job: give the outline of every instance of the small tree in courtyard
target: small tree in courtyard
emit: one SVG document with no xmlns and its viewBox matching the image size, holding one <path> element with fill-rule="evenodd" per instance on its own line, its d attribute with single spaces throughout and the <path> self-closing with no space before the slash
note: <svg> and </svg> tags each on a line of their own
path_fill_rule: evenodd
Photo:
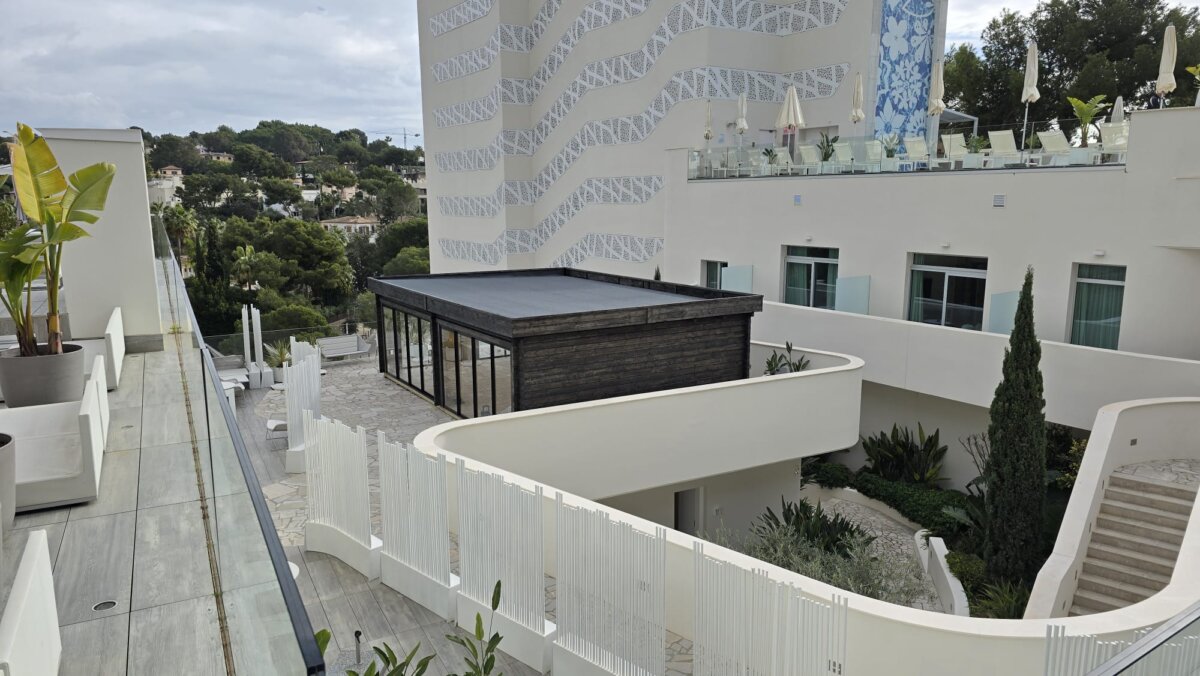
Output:
<svg viewBox="0 0 1200 676">
<path fill-rule="evenodd" d="M 1017 307 L 1009 348 L 1005 351 L 1002 380 L 997 388 L 991 405 L 988 435 L 991 451 L 988 467 L 986 503 L 988 518 L 985 553 L 989 575 L 994 578 L 1016 581 L 1029 580 L 1036 575 L 1041 543 L 1046 468 L 1043 381 L 1039 366 L 1040 348 L 1034 329 L 1032 292 L 1033 270 L 1028 268 Z"/>
</svg>

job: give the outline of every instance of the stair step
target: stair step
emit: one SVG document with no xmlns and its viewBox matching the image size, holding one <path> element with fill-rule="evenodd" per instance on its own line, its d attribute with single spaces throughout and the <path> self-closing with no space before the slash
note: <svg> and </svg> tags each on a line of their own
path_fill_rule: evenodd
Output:
<svg viewBox="0 0 1200 676">
<path fill-rule="evenodd" d="M 1087 549 L 1086 558 L 1104 561 L 1108 561 L 1136 568 L 1161 575 L 1171 576 L 1174 570 L 1174 558 L 1170 559 L 1145 553 L 1132 551 L 1121 547 L 1099 542 L 1098 543 L 1094 536 Z"/>
<path fill-rule="evenodd" d="M 1179 546 L 1148 538 L 1122 531 L 1113 531 L 1098 527 L 1092 534 L 1091 541 L 1121 549 L 1132 556 L 1146 555 L 1159 558 L 1173 565 L 1178 556 Z"/>
<path fill-rule="evenodd" d="M 1100 512 L 1097 516 L 1096 528 L 1120 532 L 1176 546 L 1181 545 L 1183 537 L 1183 530 L 1147 523 L 1143 521 Z"/>
<path fill-rule="evenodd" d="M 1187 524 L 1187 518 L 1177 513 L 1169 512 L 1142 505 L 1125 503 L 1109 499 L 1106 495 L 1100 506 L 1100 513 L 1113 515 L 1142 521 L 1151 524 L 1185 531 Z"/>
<path fill-rule="evenodd" d="M 1178 514 L 1186 518 L 1192 511 L 1194 500 L 1186 500 L 1164 495 L 1143 492 L 1136 488 L 1130 489 L 1111 485 L 1105 489 L 1104 500 L 1149 507 L 1166 512 Z"/>
<path fill-rule="evenodd" d="M 1078 582 L 1078 589 L 1100 594 L 1125 601 L 1124 605 L 1130 605 L 1146 599 L 1155 594 L 1157 590 L 1141 586 L 1096 577 L 1085 573 L 1080 576 Z"/>
<path fill-rule="evenodd" d="M 1114 610 L 1130 605 L 1120 599 L 1111 597 L 1101 593 L 1096 593 L 1080 589 L 1076 591 L 1072 608 L 1072 612 L 1082 609 L 1078 614 L 1092 614 Z"/>
<path fill-rule="evenodd" d="M 1174 484 L 1121 473 L 1113 473 L 1109 478 L 1110 485 L 1121 488 L 1132 489 L 1147 493 L 1163 495 L 1190 502 L 1194 502 L 1197 496 L 1197 489 L 1189 488 L 1179 484 Z"/>
<path fill-rule="evenodd" d="M 1170 581 L 1171 576 L 1151 571 L 1139 566 L 1130 566 L 1125 564 L 1099 559 L 1085 558 L 1082 568 L 1083 573 L 1094 577 L 1148 588 L 1156 592 L 1165 587 Z"/>
</svg>

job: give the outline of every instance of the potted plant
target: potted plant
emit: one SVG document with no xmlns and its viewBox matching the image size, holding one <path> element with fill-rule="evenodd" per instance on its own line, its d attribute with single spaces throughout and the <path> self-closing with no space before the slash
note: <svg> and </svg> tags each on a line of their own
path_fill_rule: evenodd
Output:
<svg viewBox="0 0 1200 676">
<path fill-rule="evenodd" d="M 26 125 L 18 123 L 16 142 L 8 144 L 12 162 L 13 180 L 18 202 L 26 218 L 25 227 L 18 227 L 0 240 L 0 300 L 13 320 L 18 346 L 0 353 L 0 385 L 8 407 L 75 401 L 81 396 L 84 382 L 84 355 L 81 346 L 63 342 L 59 304 L 63 248 L 66 243 L 89 235 L 80 224 L 94 224 L 104 207 L 115 173 L 115 166 L 108 163 L 96 163 L 65 177 L 46 139 Z M 46 343 L 39 343 L 35 334 L 33 310 L 35 280 L 45 277 Z"/>
<path fill-rule="evenodd" d="M 763 150 L 762 155 L 766 160 L 769 165 L 773 165 L 777 164 L 778 158 L 777 151 L 773 148 L 767 148 Z"/>
<path fill-rule="evenodd" d="M 835 135 L 831 138 L 827 133 L 820 133 L 821 139 L 817 146 L 821 155 L 822 169 L 821 173 L 831 173 L 826 170 L 827 165 L 834 155 L 834 145 L 839 141 L 840 137 Z"/>
<path fill-rule="evenodd" d="M 1068 101 L 1072 107 L 1080 123 L 1081 133 L 1081 148 L 1087 148 L 1088 144 L 1090 128 L 1094 120 L 1102 114 L 1104 110 L 1108 108 L 1110 104 L 1104 102 L 1106 96 L 1102 94 L 1093 97 L 1086 102 L 1073 97 L 1067 97 Z"/>
<path fill-rule="evenodd" d="M 967 156 L 963 158 L 963 168 L 971 168 L 978 169 L 983 167 L 983 156 L 982 151 L 986 149 L 990 146 L 989 140 L 985 137 L 978 134 L 972 134 L 966 141 Z"/>
<path fill-rule="evenodd" d="M 900 143 L 899 135 L 895 133 L 891 133 L 879 137 L 884 153 L 881 164 L 881 171 L 887 171 L 894 172 L 899 170 L 899 161 L 896 157 Z"/>
<path fill-rule="evenodd" d="M 1186 71 L 1195 77 L 1197 88 L 1197 92 L 1194 106 L 1200 107 L 1200 64 L 1196 64 L 1198 65 L 1186 67 Z"/>
</svg>

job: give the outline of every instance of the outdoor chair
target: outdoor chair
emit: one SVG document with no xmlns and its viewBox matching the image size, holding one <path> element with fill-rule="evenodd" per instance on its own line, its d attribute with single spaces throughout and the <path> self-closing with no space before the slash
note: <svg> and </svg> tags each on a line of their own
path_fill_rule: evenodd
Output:
<svg viewBox="0 0 1200 676">
<path fill-rule="evenodd" d="M 988 131 L 991 148 L 990 161 L 992 167 L 1018 166 L 1023 163 L 1021 151 L 1017 148 L 1013 131 L 1009 130 Z"/>
<path fill-rule="evenodd" d="M 1101 161 L 1110 156 L 1114 157 L 1113 161 L 1117 163 L 1125 163 L 1128 140 L 1128 124 L 1123 122 L 1115 123 L 1102 123 L 1098 125 L 1101 137 Z"/>
<path fill-rule="evenodd" d="M 866 160 L 863 165 L 868 173 L 877 173 L 881 171 L 883 158 L 884 154 L 882 142 L 876 139 L 867 140 L 865 146 L 866 156 Z"/>
<path fill-rule="evenodd" d="M 813 145 L 800 145 L 798 149 L 801 161 L 797 168 L 805 175 L 820 173 L 821 165 L 821 154 L 819 149 Z"/>
<path fill-rule="evenodd" d="M 930 156 L 926 142 L 924 138 L 919 136 L 905 136 L 904 141 L 905 151 L 902 158 L 912 161 L 916 165 L 923 163 L 927 169 L 931 168 Z"/>
<path fill-rule="evenodd" d="M 93 365 L 95 356 L 102 355 L 106 357 L 104 361 L 107 371 L 106 375 L 109 389 L 114 390 L 119 387 L 126 348 L 122 312 L 120 307 L 115 307 L 112 312 L 106 325 L 103 338 L 70 341 L 82 345 L 85 355 L 85 375 L 90 373 L 90 369 Z"/>
<path fill-rule="evenodd" d="M 1061 130 L 1047 130 L 1036 133 L 1042 148 L 1041 152 L 1037 156 L 1039 163 L 1044 166 L 1066 166 L 1070 164 L 1072 148 Z"/>
<path fill-rule="evenodd" d="M 826 166 L 832 168 L 834 173 L 844 173 L 847 171 L 853 172 L 855 167 L 853 155 L 849 142 L 839 142 L 833 144 L 833 155 L 830 162 L 826 162 Z"/>
</svg>

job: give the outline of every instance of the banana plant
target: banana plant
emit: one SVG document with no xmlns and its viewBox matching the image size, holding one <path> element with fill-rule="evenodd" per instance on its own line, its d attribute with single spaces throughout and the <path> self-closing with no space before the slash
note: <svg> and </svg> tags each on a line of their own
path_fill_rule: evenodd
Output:
<svg viewBox="0 0 1200 676">
<path fill-rule="evenodd" d="M 1185 70 L 1195 78 L 1197 87 L 1197 93 L 1195 105 L 1200 108 L 1200 64 L 1193 66 L 1187 66 Z"/>
<path fill-rule="evenodd" d="M 32 321 L 32 290 L 34 280 L 44 274 L 46 279 L 47 354 L 61 354 L 63 350 L 59 301 L 63 248 L 66 243 L 89 235 L 80 224 L 95 224 L 104 208 L 116 169 L 113 164 L 101 162 L 85 167 L 66 178 L 47 141 L 26 124 L 18 123 L 16 143 L 9 143 L 17 200 L 27 220 L 28 229 L 19 228 L 0 242 L 0 279 L 3 283 L 3 303 L 16 325 L 18 342 L 22 356 L 35 356 L 39 353 Z"/>
<path fill-rule="evenodd" d="M 1080 122 L 1081 130 L 1081 147 L 1088 147 L 1088 139 L 1092 122 L 1106 110 L 1111 105 L 1103 100 L 1107 97 L 1102 94 L 1093 97 L 1086 102 L 1073 97 L 1067 97 L 1070 104 Z"/>
</svg>

